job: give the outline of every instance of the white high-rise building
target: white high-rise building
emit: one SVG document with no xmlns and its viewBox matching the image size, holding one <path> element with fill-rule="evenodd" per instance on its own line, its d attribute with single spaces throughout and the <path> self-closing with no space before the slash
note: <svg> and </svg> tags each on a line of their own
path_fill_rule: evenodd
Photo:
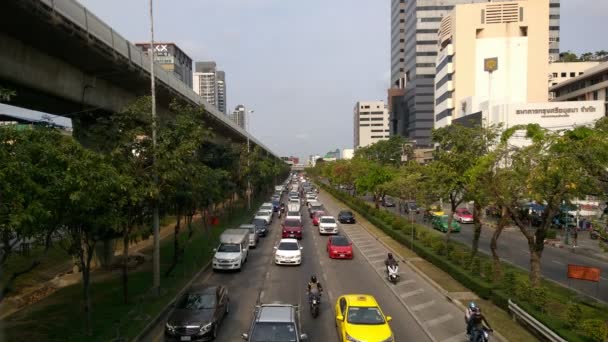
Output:
<svg viewBox="0 0 608 342">
<path fill-rule="evenodd" d="M 195 71 L 193 74 L 193 89 L 198 94 L 210 105 L 212 105 L 225 114 L 227 114 L 226 91 L 225 72 L 217 70 L 216 63 L 211 61 L 212 62 L 195 62 Z"/>
<path fill-rule="evenodd" d="M 246 110 L 245 106 L 241 105 L 237 105 L 235 109 L 230 115 L 230 119 L 235 122 L 238 126 L 244 129 L 246 129 Z"/>
<path fill-rule="evenodd" d="M 390 134 L 388 110 L 383 101 L 361 101 L 356 103 L 353 114 L 354 142 L 354 148 L 364 147 L 372 144 L 378 141 L 388 139 Z"/>
</svg>

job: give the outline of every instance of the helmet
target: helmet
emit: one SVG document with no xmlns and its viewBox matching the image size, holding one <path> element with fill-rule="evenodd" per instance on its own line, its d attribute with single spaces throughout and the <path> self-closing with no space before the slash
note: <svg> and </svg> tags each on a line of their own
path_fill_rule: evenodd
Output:
<svg viewBox="0 0 608 342">
<path fill-rule="evenodd" d="M 474 314 L 477 316 L 480 316 L 481 314 L 481 309 L 478 307 L 477 306 L 474 310 Z"/>
<path fill-rule="evenodd" d="M 474 303 L 476 302 L 470 302 L 468 306 L 468 308 L 472 311 L 474 311 L 477 307 L 478 306 Z"/>
<path fill-rule="evenodd" d="M 311 278 L 311 282 L 316 283 L 317 281 L 317 277 L 314 275 L 312 275 Z"/>
<path fill-rule="evenodd" d="M 388 257 L 389 259 L 393 259 L 393 257 L 392 253 L 388 253 Z"/>
</svg>

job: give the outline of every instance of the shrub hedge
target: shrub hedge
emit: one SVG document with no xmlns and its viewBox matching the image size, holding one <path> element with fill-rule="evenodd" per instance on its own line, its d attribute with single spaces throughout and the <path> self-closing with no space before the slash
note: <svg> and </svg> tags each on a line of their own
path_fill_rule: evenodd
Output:
<svg viewBox="0 0 608 342">
<path fill-rule="evenodd" d="M 514 300 L 531 315 L 561 336 L 569 341 L 597 341 L 608 333 L 606 322 L 608 318 L 608 307 L 589 298 L 582 298 L 569 289 L 552 285 L 551 292 L 544 286 L 534 290 L 530 286 L 527 272 L 502 262 L 504 276 L 501 282 L 494 283 L 488 274 L 493 269 L 492 260 L 488 255 L 478 253 L 476 257 L 472 259 L 470 246 L 451 240 L 447 248 L 444 236 L 417 224 L 413 225 L 398 215 L 384 210 L 377 209 L 361 199 L 334 188 L 322 182 L 316 182 L 332 195 L 343 202 L 393 239 L 409 248 L 413 247 L 415 253 L 447 273 L 459 282 L 482 298 L 490 300 L 496 305 L 508 312 L 508 299 Z M 583 305 L 587 311 L 585 316 L 590 318 L 578 317 L 581 323 L 575 329 L 565 313 L 568 305 Z M 546 310 L 549 305 L 561 305 L 562 311 Z M 416 233 L 412 243 L 411 234 L 412 227 Z M 577 303 L 573 302 L 576 297 Z"/>
</svg>

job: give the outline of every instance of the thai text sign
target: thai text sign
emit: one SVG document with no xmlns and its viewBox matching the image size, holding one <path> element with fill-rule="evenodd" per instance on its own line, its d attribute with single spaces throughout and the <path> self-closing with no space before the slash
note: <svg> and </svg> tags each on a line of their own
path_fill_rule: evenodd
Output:
<svg viewBox="0 0 608 342">
<path fill-rule="evenodd" d="M 600 282 L 600 269 L 598 268 L 576 265 L 568 264 L 568 278 L 574 279 L 585 280 L 596 282 Z"/>
</svg>

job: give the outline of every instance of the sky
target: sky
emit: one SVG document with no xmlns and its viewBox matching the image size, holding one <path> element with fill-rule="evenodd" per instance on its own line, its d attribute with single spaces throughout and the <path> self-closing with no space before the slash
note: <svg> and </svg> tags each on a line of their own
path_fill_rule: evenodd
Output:
<svg viewBox="0 0 608 342">
<path fill-rule="evenodd" d="M 212 60 L 226 73 L 227 97 L 229 112 L 239 103 L 254 111 L 251 115 L 250 132 L 278 155 L 292 155 L 306 158 L 311 154 L 323 154 L 337 148 L 353 148 L 353 108 L 357 101 L 386 100 L 386 89 L 389 85 L 390 69 L 390 0 L 154 0 L 155 41 L 173 41 L 195 61 Z M 561 24 L 560 51 L 571 50 L 578 53 L 586 51 L 608 50 L 608 42 L 601 33 L 608 32 L 608 0 L 561 0 Z M 150 41 L 148 0 L 78 0 L 129 41 Z"/>
</svg>

